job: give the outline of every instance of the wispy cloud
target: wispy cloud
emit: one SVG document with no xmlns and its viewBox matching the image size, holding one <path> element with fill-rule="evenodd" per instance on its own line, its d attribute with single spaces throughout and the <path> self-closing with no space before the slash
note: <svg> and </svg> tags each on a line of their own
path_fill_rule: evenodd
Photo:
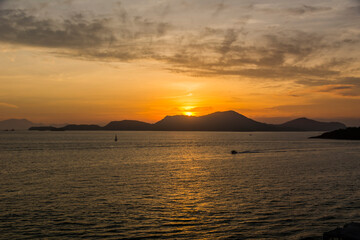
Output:
<svg viewBox="0 0 360 240">
<path fill-rule="evenodd" d="M 11 108 L 17 108 L 19 107 L 15 105 L 2 102 L 0 102 L 0 107 Z"/>
</svg>

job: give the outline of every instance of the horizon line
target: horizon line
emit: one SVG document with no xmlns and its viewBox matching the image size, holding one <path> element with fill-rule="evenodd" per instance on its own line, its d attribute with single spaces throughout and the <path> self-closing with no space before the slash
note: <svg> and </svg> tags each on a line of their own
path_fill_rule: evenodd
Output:
<svg viewBox="0 0 360 240">
<path fill-rule="evenodd" d="M 191 115 L 191 116 L 184 114 L 166 115 L 158 120 L 154 121 L 147 121 L 127 118 L 119 120 L 115 120 L 99 121 L 98 122 L 92 121 L 90 122 L 86 121 L 79 123 L 81 121 L 68 121 L 55 123 L 47 122 L 34 122 L 25 117 L 15 118 L 8 118 L 0 120 L 0 122 L 11 120 L 26 120 L 32 123 L 45 125 L 46 123 L 48 126 L 53 125 L 98 125 L 100 126 L 104 124 L 108 124 L 112 122 L 129 121 L 135 121 L 147 123 L 154 124 L 162 120 L 167 117 L 174 117 L 178 116 L 192 118 L 196 118 L 206 116 L 217 113 L 233 112 L 243 116 L 252 120 L 268 124 L 274 124 L 274 125 L 279 124 L 285 123 L 290 121 L 304 118 L 306 119 L 313 120 L 321 122 L 327 121 L 328 122 L 335 122 L 344 123 L 341 121 L 359 121 L 360 126 L 360 118 L 344 117 L 336 117 L 324 118 L 300 116 L 287 116 L 257 117 L 249 117 L 234 110 L 226 110 L 224 111 L 216 111 L 211 113 L 200 115 Z M 276 123 L 275 122 L 267 123 L 265 119 L 279 119 Z M 349 124 L 344 124 L 347 125 Z"/>
</svg>

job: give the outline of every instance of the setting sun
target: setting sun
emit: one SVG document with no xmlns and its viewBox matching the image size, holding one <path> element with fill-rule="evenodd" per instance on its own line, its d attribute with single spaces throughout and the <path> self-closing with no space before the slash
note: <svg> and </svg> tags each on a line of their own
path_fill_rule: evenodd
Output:
<svg viewBox="0 0 360 240">
<path fill-rule="evenodd" d="M 194 113 L 192 112 L 184 112 L 184 115 L 188 116 L 191 117 L 189 116 L 194 116 Z"/>
</svg>

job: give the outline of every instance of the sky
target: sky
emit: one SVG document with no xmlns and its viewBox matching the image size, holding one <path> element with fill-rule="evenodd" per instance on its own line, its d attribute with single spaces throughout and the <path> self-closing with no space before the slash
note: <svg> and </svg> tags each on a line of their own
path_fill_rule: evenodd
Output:
<svg viewBox="0 0 360 240">
<path fill-rule="evenodd" d="M 132 119 L 155 122 L 168 115 L 184 114 L 197 116 L 219 111 L 234 110 L 250 118 L 270 123 L 278 123 L 299 117 L 330 121 L 336 120 L 351 125 L 360 125 L 360 0 L 241 0 L 62 0 L 0 0 L 0 120 L 11 118 L 25 118 L 38 123 L 104 123 L 114 120 Z"/>
</svg>

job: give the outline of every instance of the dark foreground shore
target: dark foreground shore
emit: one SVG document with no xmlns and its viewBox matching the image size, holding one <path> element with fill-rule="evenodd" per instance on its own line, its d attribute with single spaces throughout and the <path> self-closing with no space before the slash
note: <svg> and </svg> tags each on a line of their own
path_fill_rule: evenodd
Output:
<svg viewBox="0 0 360 240">
<path fill-rule="evenodd" d="M 353 223 L 355 222 L 351 223 L 345 224 L 343 228 L 337 228 L 331 231 L 323 233 L 323 240 L 359 240 L 360 238 L 360 223 Z"/>
</svg>

